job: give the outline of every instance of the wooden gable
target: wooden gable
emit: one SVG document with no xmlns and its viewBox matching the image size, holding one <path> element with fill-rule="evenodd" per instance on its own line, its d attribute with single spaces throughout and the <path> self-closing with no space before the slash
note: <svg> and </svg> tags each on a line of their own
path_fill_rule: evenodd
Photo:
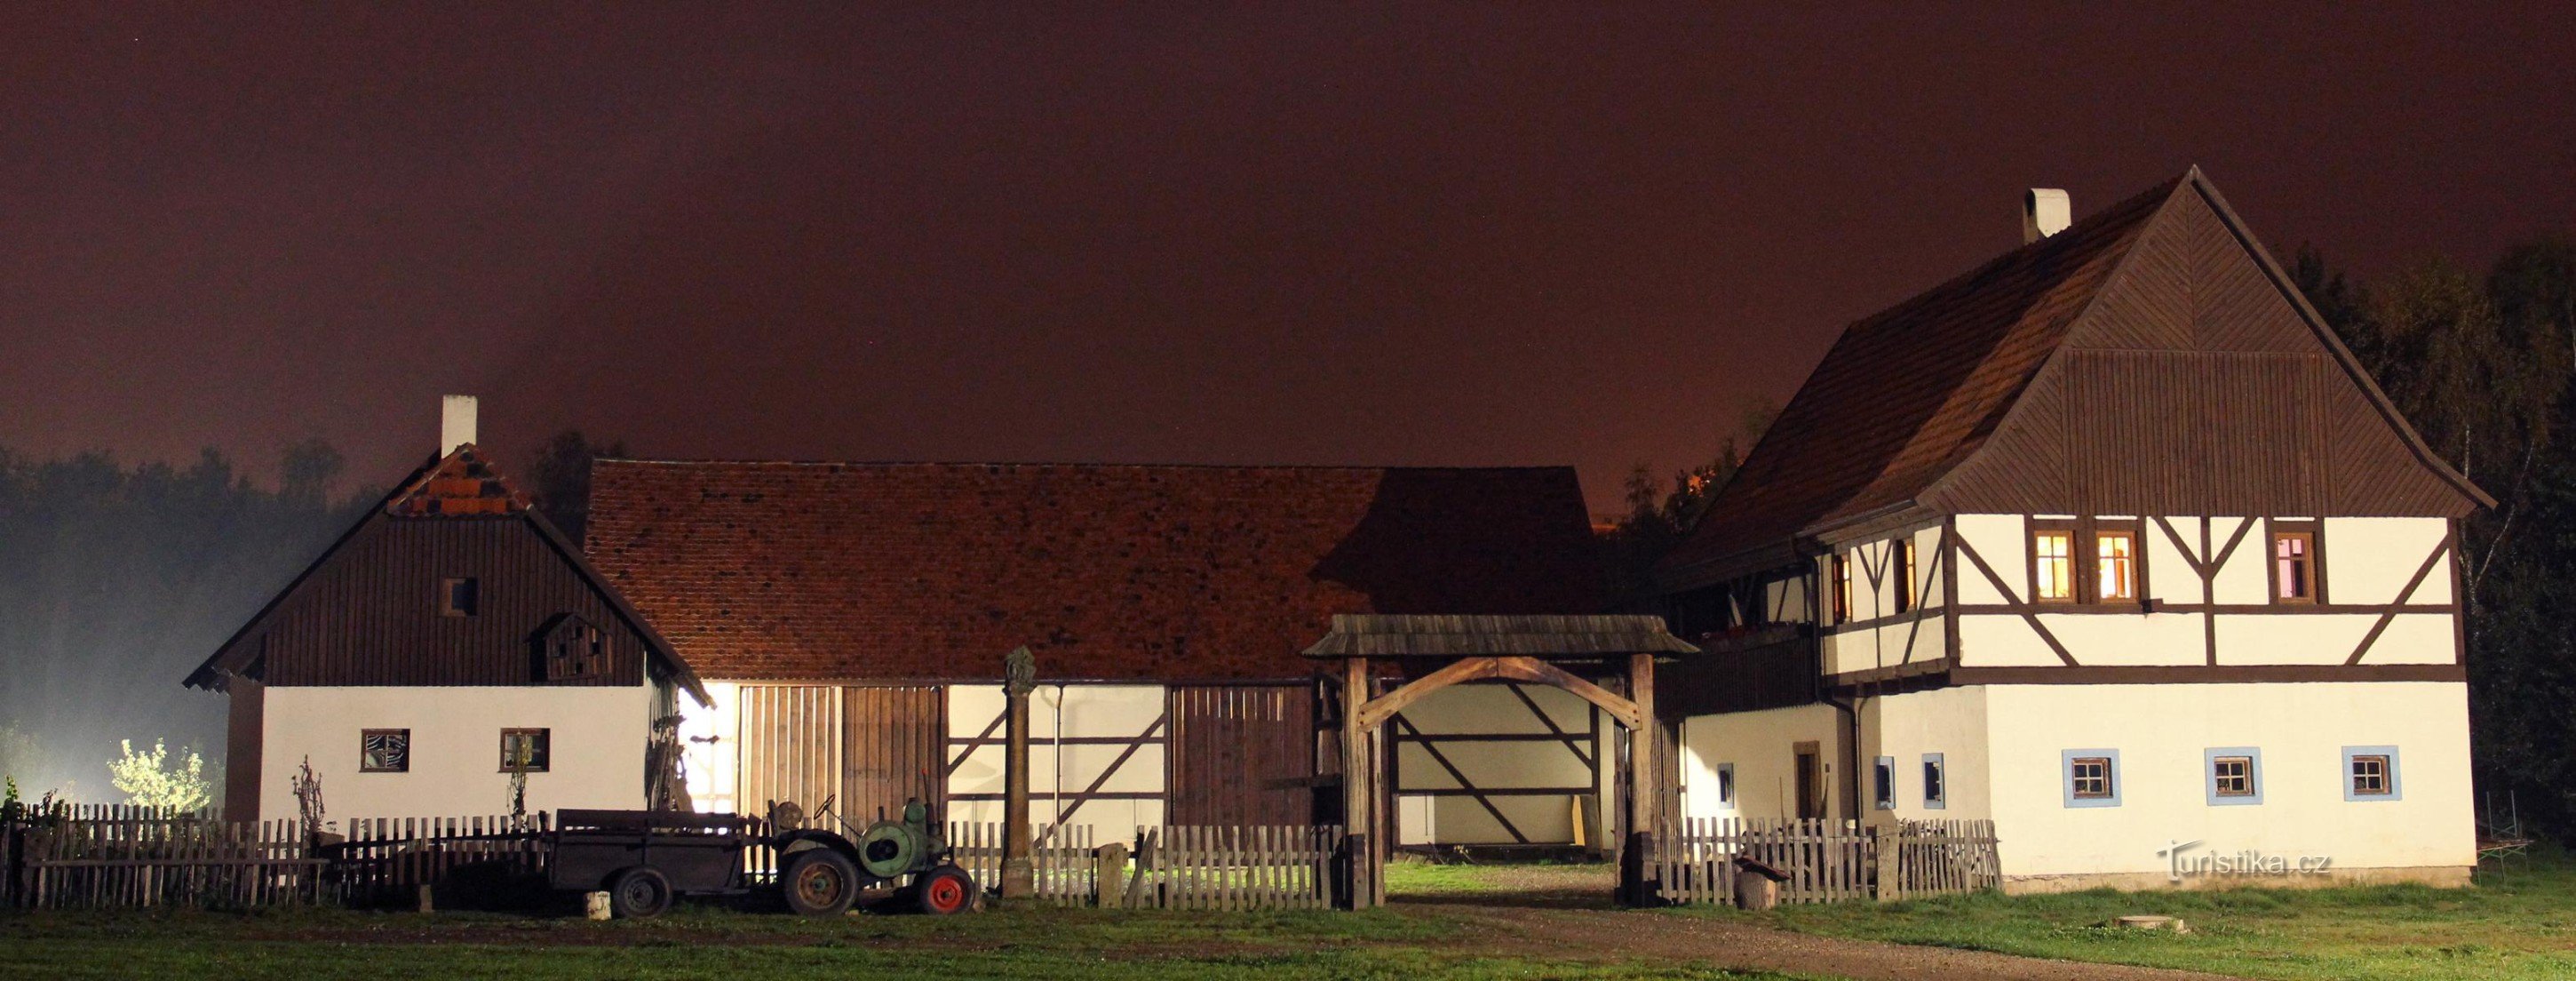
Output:
<svg viewBox="0 0 2576 981">
<path fill-rule="evenodd" d="M 234 675 L 274 686 L 638 685 L 650 678 L 674 680 L 704 700 L 699 684 L 659 635 L 588 566 L 587 560 L 466 446 L 414 476 L 344 535 L 188 678 L 191 686 L 219 689 Z M 568 622 L 597 631 L 596 655 L 569 674 L 550 664 L 549 640 Z"/>
<path fill-rule="evenodd" d="M 2433 456 L 2197 172 L 2174 189 L 2087 310 L 2077 318 L 1988 437 L 1916 500 L 1948 512 L 2116 514 L 2461 516 L 2487 499 Z"/>
</svg>

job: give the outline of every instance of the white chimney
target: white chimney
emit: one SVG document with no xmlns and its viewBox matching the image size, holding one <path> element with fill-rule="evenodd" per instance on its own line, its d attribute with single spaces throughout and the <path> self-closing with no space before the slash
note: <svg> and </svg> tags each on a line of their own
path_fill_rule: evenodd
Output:
<svg viewBox="0 0 2576 981">
<path fill-rule="evenodd" d="M 477 400 L 475 396 L 459 395 L 445 395 L 441 401 L 440 457 L 445 457 L 461 445 L 475 443 L 477 439 Z"/>
<path fill-rule="evenodd" d="M 2025 245 L 2055 234 L 2071 225 L 2071 201 L 2066 191 L 2052 188 L 2032 188 L 2025 195 L 2022 211 L 2022 225 Z"/>
</svg>

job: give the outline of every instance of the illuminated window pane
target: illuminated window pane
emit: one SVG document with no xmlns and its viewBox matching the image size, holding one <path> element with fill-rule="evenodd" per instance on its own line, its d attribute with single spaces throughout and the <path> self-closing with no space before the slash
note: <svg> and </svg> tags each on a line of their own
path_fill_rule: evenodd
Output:
<svg viewBox="0 0 2576 981">
<path fill-rule="evenodd" d="M 2102 601 L 2131 600 L 2137 597 L 2135 543 L 2134 536 L 2128 532 L 2104 532 L 2096 535 L 2097 547 L 2098 596 Z"/>
<path fill-rule="evenodd" d="M 2034 538 L 2034 556 L 2038 599 L 2045 601 L 2068 601 L 2074 599 L 2074 557 L 2071 532 L 2060 530 L 2036 532 Z"/>
</svg>

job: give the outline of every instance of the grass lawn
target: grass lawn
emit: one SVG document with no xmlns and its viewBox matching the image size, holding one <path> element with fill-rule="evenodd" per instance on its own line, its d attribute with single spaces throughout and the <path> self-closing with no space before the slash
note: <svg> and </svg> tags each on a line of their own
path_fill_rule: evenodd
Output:
<svg viewBox="0 0 2576 981">
<path fill-rule="evenodd" d="M 2554 979 L 2576 978 L 2576 856 L 2555 851 L 2482 867 L 2471 890 L 2402 886 L 2307 890 L 2254 890 L 2154 893 L 2091 892 L 2033 897 L 1969 896 L 1882 905 L 1859 904 L 1800 906 L 1763 914 L 1678 909 L 1666 915 L 1742 917 L 1800 932 L 2075 960 L 2180 968 L 2269 979 Z M 2189 935 L 2099 927 L 2115 915 L 2162 914 L 2185 919 Z"/>
<path fill-rule="evenodd" d="M 1632 962 L 1590 963 L 1547 960 L 1464 944 L 1440 916 L 1388 913 L 1132 913 L 1046 910 L 1006 911 L 948 918 L 861 915 L 824 921 L 713 908 L 685 908 L 656 921 L 597 923 L 575 918 L 476 913 L 414 914 L 305 910 L 247 914 L 0 914 L 0 976 L 54 979 L 153 977 L 200 979 L 277 978 L 395 981 L 399 979 L 698 978 L 1023 978 L 1393 979 L 1438 978 L 1766 979 L 1778 977 Z"/>
</svg>

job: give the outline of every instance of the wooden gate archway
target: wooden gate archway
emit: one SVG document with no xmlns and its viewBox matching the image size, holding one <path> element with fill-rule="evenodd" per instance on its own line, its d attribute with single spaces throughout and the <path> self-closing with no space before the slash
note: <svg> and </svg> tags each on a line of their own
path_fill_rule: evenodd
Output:
<svg viewBox="0 0 2576 981">
<path fill-rule="evenodd" d="M 1304 652 L 1307 657 L 1339 662 L 1332 674 L 1340 690 L 1337 745 L 1318 756 L 1338 754 L 1345 844 L 1340 898 L 1348 908 L 1373 908 L 1385 902 L 1384 868 L 1390 838 L 1383 767 L 1387 721 L 1437 690 L 1471 681 L 1498 679 L 1549 685 L 1564 690 L 1601 709 L 1630 733 L 1621 761 L 1621 900 L 1642 905 L 1646 900 L 1644 831 L 1660 825 L 1661 798 L 1649 790 L 1662 763 L 1654 758 L 1654 684 L 1657 659 L 1698 652 L 1667 632 L 1661 619 L 1653 616 L 1335 615 L 1329 634 Z M 1389 692 L 1374 694 L 1374 681 L 1390 672 L 1411 679 Z M 1577 672 L 1617 676 L 1624 693 L 1612 691 Z"/>
</svg>

